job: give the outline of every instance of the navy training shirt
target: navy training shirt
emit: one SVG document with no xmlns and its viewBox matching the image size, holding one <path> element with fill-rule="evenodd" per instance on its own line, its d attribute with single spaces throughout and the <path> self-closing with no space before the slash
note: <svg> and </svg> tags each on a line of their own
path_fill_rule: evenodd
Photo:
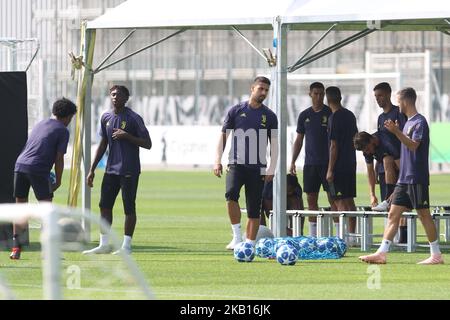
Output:
<svg viewBox="0 0 450 320">
<path fill-rule="evenodd" d="M 276 130 L 278 126 L 277 115 L 266 106 L 262 105 L 256 109 L 250 108 L 248 100 L 234 106 L 227 112 L 222 129 L 223 134 L 232 129 L 231 147 L 229 155 L 229 164 L 239 164 L 251 168 L 257 168 L 266 167 L 267 163 L 266 157 L 268 142 L 271 136 L 271 130 Z"/>
<path fill-rule="evenodd" d="M 368 154 L 364 154 L 365 160 L 368 164 L 372 163 L 375 158 L 381 165 L 384 156 L 392 156 L 396 160 L 400 158 L 400 150 L 396 149 L 398 148 L 392 144 L 390 139 L 386 138 L 386 135 L 383 130 L 382 132 L 375 132 L 372 136 L 379 138 L 379 145 L 375 149 L 375 154 L 372 155 Z"/>
<path fill-rule="evenodd" d="M 400 169 L 398 184 L 418 184 L 429 185 L 429 145 L 430 141 L 428 124 L 424 116 L 420 114 L 416 114 L 407 121 L 403 129 L 403 133 L 411 139 L 415 141 L 420 141 L 419 147 L 414 151 L 409 150 L 403 143 L 401 146 Z"/>
<path fill-rule="evenodd" d="M 101 136 L 107 139 L 108 143 L 109 153 L 106 168 L 106 173 L 117 175 L 136 175 L 140 174 L 140 169 L 139 146 L 136 145 L 124 139 L 116 140 L 112 140 L 113 129 L 119 128 L 136 137 L 141 138 L 149 138 L 149 133 L 140 115 L 139 115 L 126 106 L 122 112 L 116 115 L 113 111 L 105 112 L 101 118 Z"/>
<path fill-rule="evenodd" d="M 343 107 L 331 114 L 328 123 L 328 136 L 329 144 L 331 144 L 331 140 L 335 140 L 337 144 L 337 159 L 334 168 L 334 172 L 356 172 L 356 151 L 353 142 L 353 138 L 358 131 L 354 114 L 349 110 Z"/>
<path fill-rule="evenodd" d="M 317 112 L 311 107 L 308 108 L 300 113 L 298 119 L 296 132 L 305 135 L 305 165 L 328 165 L 329 151 L 327 130 L 329 117 L 332 113 L 330 108 L 328 106 L 324 105 L 322 109 Z"/>
<path fill-rule="evenodd" d="M 57 152 L 64 154 L 66 153 L 69 139 L 69 132 L 66 126 L 61 122 L 55 119 L 47 119 L 37 123 L 32 130 L 24 148 L 17 159 L 14 172 L 23 172 L 48 177 L 49 174 L 54 164 Z"/>
<path fill-rule="evenodd" d="M 381 113 L 378 117 L 377 125 L 378 127 L 378 132 L 383 132 L 383 139 L 389 139 L 391 144 L 398 149 L 398 152 L 400 152 L 401 143 L 395 135 L 387 130 L 384 126 L 384 122 L 391 119 L 394 123 L 398 121 L 400 131 L 403 130 L 406 120 L 406 116 L 401 113 L 398 106 L 392 106 L 391 110 L 387 113 Z"/>
</svg>

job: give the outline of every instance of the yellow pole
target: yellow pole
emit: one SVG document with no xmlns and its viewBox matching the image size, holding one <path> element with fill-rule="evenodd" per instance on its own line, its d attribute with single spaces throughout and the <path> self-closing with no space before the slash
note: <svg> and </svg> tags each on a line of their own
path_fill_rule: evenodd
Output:
<svg viewBox="0 0 450 320">
<path fill-rule="evenodd" d="M 93 77 L 92 66 L 95 42 L 95 30 L 86 30 L 86 22 L 83 22 L 81 28 L 81 34 L 80 53 L 83 57 L 83 66 L 78 78 L 77 104 L 78 110 L 76 117 L 76 125 L 73 146 L 72 160 L 71 164 L 70 181 L 68 197 L 68 205 L 71 206 L 76 207 L 81 184 L 80 184 L 82 177 L 81 163 L 83 155 L 83 134 L 90 135 L 90 132 L 85 132 L 85 126 L 86 116 L 90 120 L 90 115 L 85 115 L 86 109 L 90 111 L 91 96 L 90 95 Z"/>
</svg>

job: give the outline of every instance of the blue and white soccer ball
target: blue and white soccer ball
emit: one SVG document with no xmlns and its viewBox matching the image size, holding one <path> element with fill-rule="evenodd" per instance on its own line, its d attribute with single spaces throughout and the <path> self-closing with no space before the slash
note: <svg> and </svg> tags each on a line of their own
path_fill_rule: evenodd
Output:
<svg viewBox="0 0 450 320">
<path fill-rule="evenodd" d="M 334 237 L 322 237 L 317 239 L 317 259 L 334 259 L 339 258 L 341 257 L 339 253 L 338 254 L 339 248 L 339 247 Z"/>
<path fill-rule="evenodd" d="M 273 256 L 274 256 L 274 251 L 275 243 L 273 239 L 271 238 L 262 238 L 257 241 L 255 248 L 256 250 L 256 255 L 262 258 L 269 258 Z"/>
<path fill-rule="evenodd" d="M 56 176 L 54 172 L 52 170 L 49 175 L 49 179 L 51 184 L 54 185 L 56 182 Z"/>
<path fill-rule="evenodd" d="M 317 249 L 317 245 L 316 238 L 312 237 L 307 237 L 299 241 L 299 247 L 300 245 L 299 254 L 299 258 L 304 259 L 315 259 L 315 254 Z"/>
<path fill-rule="evenodd" d="M 295 238 L 289 237 L 285 237 L 281 238 L 276 238 L 274 239 L 276 243 L 275 246 L 275 252 L 283 245 L 288 244 L 292 246 L 298 250 L 300 249 L 299 243 Z"/>
<path fill-rule="evenodd" d="M 252 262 L 255 256 L 255 248 L 251 243 L 245 242 L 239 242 L 234 248 L 234 256 L 237 261 L 242 262 Z"/>
<path fill-rule="evenodd" d="M 285 245 L 280 246 L 277 251 L 276 256 L 278 262 L 283 265 L 295 265 L 298 259 L 298 250 L 294 247 L 288 244 L 283 244 Z"/>
<path fill-rule="evenodd" d="M 336 237 L 334 237 L 334 239 L 338 247 L 338 253 L 341 257 L 344 256 L 347 250 L 347 246 L 345 242 L 342 238 Z"/>
</svg>

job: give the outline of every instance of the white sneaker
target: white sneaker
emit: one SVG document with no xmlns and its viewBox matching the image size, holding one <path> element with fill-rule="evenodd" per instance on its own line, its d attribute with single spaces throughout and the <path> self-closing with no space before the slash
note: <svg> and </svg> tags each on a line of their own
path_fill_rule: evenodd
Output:
<svg viewBox="0 0 450 320">
<path fill-rule="evenodd" d="M 239 239 L 237 239 L 233 238 L 232 240 L 226 247 L 227 250 L 234 250 L 234 248 L 237 244 L 241 242 Z"/>
<path fill-rule="evenodd" d="M 119 255 L 123 253 L 127 255 L 131 255 L 132 251 L 131 248 L 123 247 L 121 247 L 121 248 L 111 253 L 114 255 Z"/>
<path fill-rule="evenodd" d="M 99 246 L 92 249 L 83 251 L 82 254 L 88 255 L 89 254 L 107 254 L 111 252 L 111 250 L 110 246 Z"/>
<path fill-rule="evenodd" d="M 388 211 L 389 206 L 389 202 L 386 200 L 383 201 L 376 206 L 374 207 L 372 207 L 372 211 L 384 212 Z"/>
</svg>

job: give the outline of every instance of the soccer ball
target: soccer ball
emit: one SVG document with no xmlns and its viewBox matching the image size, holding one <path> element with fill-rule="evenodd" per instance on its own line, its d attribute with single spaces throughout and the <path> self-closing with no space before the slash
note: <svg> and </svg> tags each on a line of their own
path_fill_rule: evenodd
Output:
<svg viewBox="0 0 450 320">
<path fill-rule="evenodd" d="M 51 185 L 54 185 L 56 182 L 56 176 L 54 172 L 52 170 L 49 174 L 49 178 Z"/>
<path fill-rule="evenodd" d="M 317 239 L 317 258 L 320 259 L 332 259 L 339 258 L 340 256 L 338 252 L 339 248 L 337 243 L 335 239 L 330 237 L 323 237 Z"/>
<path fill-rule="evenodd" d="M 298 256 L 298 250 L 294 247 L 288 244 L 283 244 L 285 245 L 280 246 L 278 250 L 277 249 L 276 257 L 278 262 L 283 265 L 293 265 L 297 262 Z"/>
<path fill-rule="evenodd" d="M 58 222 L 61 232 L 61 238 L 63 242 L 82 242 L 85 240 L 85 236 L 84 231 L 80 222 L 75 220 L 71 218 L 65 217 L 66 218 L 61 218 Z"/>
<path fill-rule="evenodd" d="M 317 238 L 317 240 L 316 240 L 318 252 L 322 255 L 326 254 L 327 252 L 327 245 L 328 239 L 325 237 L 320 237 L 322 238 Z"/>
<path fill-rule="evenodd" d="M 250 243 L 246 242 L 239 242 L 234 248 L 234 256 L 237 261 L 242 262 L 252 262 L 255 256 L 255 250 L 254 246 Z"/>
<path fill-rule="evenodd" d="M 317 249 L 317 245 L 316 238 L 312 237 L 307 237 L 299 241 L 300 250 L 299 251 L 299 258 L 304 259 L 314 259 L 315 257 L 315 252 Z"/>
<path fill-rule="evenodd" d="M 256 242 L 261 239 L 264 238 L 274 238 L 274 235 L 270 228 L 267 227 L 263 225 L 260 225 L 256 236 Z M 247 238 L 247 236 L 245 232 L 244 233 L 242 239 L 244 242 Z"/>
<path fill-rule="evenodd" d="M 344 256 L 347 250 L 347 246 L 345 242 L 342 238 L 336 237 L 334 237 L 334 241 L 336 242 L 338 249 L 337 247 L 337 251 L 340 257 Z"/>
<path fill-rule="evenodd" d="M 297 252 L 300 248 L 299 243 L 294 238 L 290 237 L 286 237 L 282 238 L 276 238 L 275 252 L 283 245 L 287 244 L 292 246 L 297 249 Z"/>
<path fill-rule="evenodd" d="M 256 255 L 262 258 L 268 258 L 274 256 L 274 248 L 275 244 L 273 239 L 269 238 L 262 238 L 257 241 L 255 249 L 256 249 Z"/>
</svg>

